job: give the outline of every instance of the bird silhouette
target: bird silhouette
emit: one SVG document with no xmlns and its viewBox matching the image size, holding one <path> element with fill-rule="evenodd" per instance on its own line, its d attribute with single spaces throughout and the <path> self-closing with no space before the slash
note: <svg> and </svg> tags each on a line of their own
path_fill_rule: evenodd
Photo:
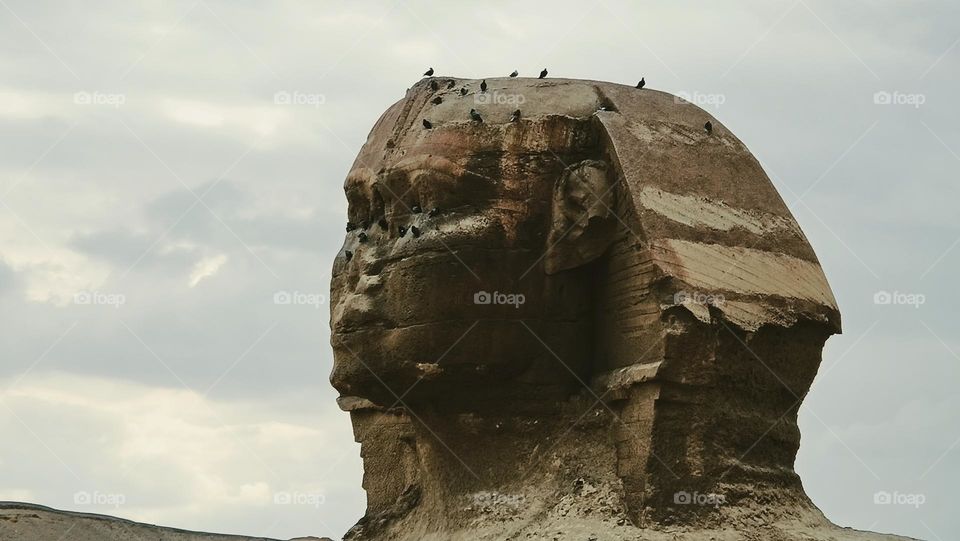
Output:
<svg viewBox="0 0 960 541">
<path fill-rule="evenodd" d="M 645 85 L 645 78 L 644 80 L 643 76 L 636 86 L 637 89 L 642 89 Z"/>
<path fill-rule="evenodd" d="M 483 120 L 481 116 L 475 109 L 471 109 L 470 111 L 470 115 L 471 119 L 482 124 Z"/>
<path fill-rule="evenodd" d="M 712 134 L 713 129 L 712 122 L 708 121 L 704 124 L 704 128 L 707 134 Z"/>
<path fill-rule="evenodd" d="M 545 67 L 540 73 L 538 78 L 541 79 L 545 78 L 547 76 L 548 72 L 548 71 Z"/>
<path fill-rule="evenodd" d="M 512 113 L 511 119 L 510 117 L 510 122 L 515 122 L 519 120 L 521 116 L 521 111 L 522 110 L 518 109 Z"/>
<path fill-rule="evenodd" d="M 442 97 L 438 96 L 431 100 L 431 102 L 435 105 L 439 105 L 443 101 Z"/>
<path fill-rule="evenodd" d="M 481 92 L 485 92 L 487 88 L 487 84 L 485 80 L 483 80 L 480 85 L 480 88 Z"/>
<path fill-rule="evenodd" d="M 437 91 L 439 88 L 439 86 L 436 80 L 431 80 L 430 85 L 431 90 L 433 91 Z"/>
<path fill-rule="evenodd" d="M 508 76 L 512 78 L 514 77 L 517 77 L 519 74 L 517 70 L 515 70 Z"/>
<path fill-rule="evenodd" d="M 428 77 L 433 75 L 434 74 L 434 70 L 431 66 L 423 75 Z"/>
<path fill-rule="evenodd" d="M 427 129 L 432 129 L 433 125 L 432 124 L 429 120 L 425 119 L 423 119 L 422 122 L 423 127 Z"/>
</svg>

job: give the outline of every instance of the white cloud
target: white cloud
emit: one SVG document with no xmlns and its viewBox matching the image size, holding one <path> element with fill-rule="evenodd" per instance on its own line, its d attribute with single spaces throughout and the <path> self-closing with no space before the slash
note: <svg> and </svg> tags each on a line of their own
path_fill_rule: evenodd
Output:
<svg viewBox="0 0 960 541">
<path fill-rule="evenodd" d="M 205 257 L 196 263 L 191 272 L 189 279 L 189 287 L 193 288 L 203 280 L 210 277 L 214 276 L 227 261 L 229 257 L 225 254 L 220 254 L 215 256 Z"/>
</svg>

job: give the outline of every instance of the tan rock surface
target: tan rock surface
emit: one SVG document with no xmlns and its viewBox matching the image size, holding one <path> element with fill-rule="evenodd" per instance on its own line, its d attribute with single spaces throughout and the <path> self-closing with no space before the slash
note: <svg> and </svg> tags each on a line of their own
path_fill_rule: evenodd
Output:
<svg viewBox="0 0 960 541">
<path fill-rule="evenodd" d="M 485 93 L 477 81 L 435 76 L 438 91 L 424 78 L 381 116 L 344 183 L 350 224 L 331 281 L 331 324 L 335 363 L 331 379 L 352 419 L 364 462 L 367 511 L 348 539 L 896 539 L 834 527 L 810 501 L 792 467 L 800 439 L 796 413 L 820 365 L 823 341 L 840 330 L 840 313 L 814 251 L 756 159 L 732 133 L 703 110 L 665 93 L 602 82 L 560 79 L 488 79 Z"/>
</svg>

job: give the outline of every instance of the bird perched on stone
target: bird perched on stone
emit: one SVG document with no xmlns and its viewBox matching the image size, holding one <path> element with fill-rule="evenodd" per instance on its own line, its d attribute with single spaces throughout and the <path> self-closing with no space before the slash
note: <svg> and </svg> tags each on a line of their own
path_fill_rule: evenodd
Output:
<svg viewBox="0 0 960 541">
<path fill-rule="evenodd" d="M 644 80 L 643 76 L 636 86 L 637 89 L 642 89 L 645 85 L 645 78 Z"/>
<path fill-rule="evenodd" d="M 515 70 L 508 76 L 512 78 L 514 77 L 517 77 L 519 74 L 517 70 Z"/>
<path fill-rule="evenodd" d="M 515 122 L 519 120 L 521 116 L 521 111 L 522 110 L 518 109 L 512 113 L 510 120 L 510 122 Z"/>
<path fill-rule="evenodd" d="M 404 237 L 407 230 L 408 229 L 404 226 L 398 226 L 398 231 L 399 237 Z"/>
<path fill-rule="evenodd" d="M 460 90 L 460 94 L 461 96 L 465 96 L 466 95 L 468 91 L 466 87 L 462 87 Z"/>
<path fill-rule="evenodd" d="M 421 233 L 420 229 L 415 226 L 410 226 L 410 230 L 414 238 L 415 238 L 419 237 Z"/>
<path fill-rule="evenodd" d="M 482 123 L 483 121 L 482 117 L 481 116 L 475 109 L 471 109 L 470 112 L 470 116 L 472 120 Z"/>
<path fill-rule="evenodd" d="M 423 75 L 428 77 L 433 75 L 434 74 L 434 70 L 431 66 Z"/>
<path fill-rule="evenodd" d="M 422 209 L 420 206 L 415 204 L 411 208 L 412 213 L 417 214 L 422 213 Z"/>
<path fill-rule="evenodd" d="M 482 80 L 480 87 L 481 92 L 485 92 L 487 88 L 487 84 L 485 80 Z"/>
<path fill-rule="evenodd" d="M 439 105 L 443 100 L 441 96 L 438 96 L 434 98 L 430 101 L 435 105 Z"/>
<path fill-rule="evenodd" d="M 713 127 L 711 122 L 707 121 L 704 125 L 704 128 L 707 134 L 712 134 Z"/>
<path fill-rule="evenodd" d="M 358 242 L 362 243 L 366 242 L 368 238 L 366 234 L 366 233 L 361 231 L 358 235 Z"/>
<path fill-rule="evenodd" d="M 548 71 L 545 67 L 540 73 L 538 78 L 541 79 L 545 78 L 547 76 L 548 72 Z"/>
<path fill-rule="evenodd" d="M 432 129 L 433 125 L 432 124 L 429 120 L 425 119 L 423 119 L 422 122 L 423 127 L 426 129 Z"/>
<path fill-rule="evenodd" d="M 345 259 L 348 261 L 352 260 L 353 252 L 346 250 L 344 253 Z"/>
<path fill-rule="evenodd" d="M 431 90 L 433 91 L 437 91 L 439 89 L 439 85 L 436 80 L 431 80 L 430 85 Z"/>
</svg>

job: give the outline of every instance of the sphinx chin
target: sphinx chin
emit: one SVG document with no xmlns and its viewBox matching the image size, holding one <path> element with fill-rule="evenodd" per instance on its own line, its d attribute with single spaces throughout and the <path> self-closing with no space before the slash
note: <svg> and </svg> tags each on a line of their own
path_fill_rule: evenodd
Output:
<svg viewBox="0 0 960 541">
<path fill-rule="evenodd" d="M 597 81 L 486 79 L 490 91 L 525 97 L 518 117 L 515 104 L 477 103 L 454 90 L 480 82 L 459 80 L 434 88 L 424 79 L 382 115 L 360 152 L 346 183 L 351 219 L 372 224 L 388 215 L 389 228 L 361 237 L 349 231 L 333 271 L 331 299 L 363 299 L 371 321 L 384 314 L 411 325 L 354 325 L 335 301 L 331 320 L 333 339 L 335 366 L 331 379 L 351 420 L 363 459 L 367 509 L 348 539 L 897 539 L 834 527 L 809 500 L 793 467 L 800 439 L 796 413 L 819 367 L 824 341 L 840 331 L 840 313 L 812 247 L 755 158 L 731 132 L 701 109 L 665 93 Z M 446 211 L 404 213 L 406 196 Z M 394 223 L 415 224 L 422 234 L 414 239 L 393 229 Z M 492 293 L 512 296 L 514 302 L 492 302 Z M 469 109 L 477 109 L 484 122 L 470 121 Z M 422 127 L 426 109 L 432 126 Z"/>
</svg>

